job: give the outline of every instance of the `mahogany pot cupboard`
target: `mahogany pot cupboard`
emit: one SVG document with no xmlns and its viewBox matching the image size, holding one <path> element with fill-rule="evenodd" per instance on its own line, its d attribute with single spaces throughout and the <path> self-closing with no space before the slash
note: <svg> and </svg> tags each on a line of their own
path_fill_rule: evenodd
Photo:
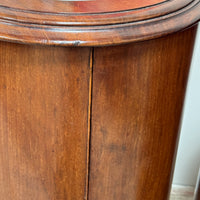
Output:
<svg viewBox="0 0 200 200">
<path fill-rule="evenodd" d="M 182 110 L 187 80 L 198 22 L 200 18 L 200 0 L 93 0 L 89 1 L 61 0 L 0 0 L 0 157 L 0 200 L 164 200 L 168 199 L 173 169 Z"/>
</svg>

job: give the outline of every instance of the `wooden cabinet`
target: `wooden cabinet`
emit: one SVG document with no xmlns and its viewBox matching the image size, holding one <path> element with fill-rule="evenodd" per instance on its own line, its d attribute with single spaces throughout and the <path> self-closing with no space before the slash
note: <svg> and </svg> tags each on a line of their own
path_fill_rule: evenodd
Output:
<svg viewBox="0 0 200 200">
<path fill-rule="evenodd" d="M 164 200 L 168 198 L 170 187 L 179 132 L 179 127 L 188 75 L 196 33 L 197 23 L 200 18 L 200 0 L 180 0 L 165 1 L 157 0 L 145 1 L 128 0 L 116 1 L 112 0 L 80 1 L 39 0 L 27 1 L 0 0 L 0 143 L 0 195 L 2 200 L 145 200 Z"/>
</svg>

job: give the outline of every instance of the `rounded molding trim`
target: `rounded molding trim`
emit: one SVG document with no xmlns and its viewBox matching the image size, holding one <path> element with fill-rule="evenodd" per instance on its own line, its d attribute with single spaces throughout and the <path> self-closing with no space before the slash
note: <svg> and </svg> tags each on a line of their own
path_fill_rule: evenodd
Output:
<svg viewBox="0 0 200 200">
<path fill-rule="evenodd" d="M 22 7 L 23 0 L 19 0 L 19 7 L 12 7 L 10 0 L 4 1 L 0 0 L 0 38 L 1 40 L 24 43 L 69 46 L 101 46 L 126 43 L 147 40 L 163 36 L 175 32 L 180 31 L 198 22 L 200 18 L 200 0 L 176 0 L 160 1 L 162 0 L 141 1 L 141 7 L 137 6 L 135 1 L 130 1 L 133 5 L 127 10 L 123 10 L 123 6 L 120 9 L 120 3 L 114 3 L 117 4 L 115 8 L 111 7 L 110 11 L 97 2 L 91 1 L 91 6 L 97 4 L 99 5 L 94 8 L 90 7 L 90 3 L 86 1 L 79 2 L 79 4 L 70 2 L 61 2 L 65 7 L 57 6 L 61 4 L 56 4 L 55 1 L 47 1 L 49 6 L 46 10 L 41 10 L 42 6 L 42 0 L 33 1 L 29 9 Z M 108 0 L 112 4 L 113 0 Z M 83 8 L 79 8 L 81 4 Z M 57 12 L 53 12 L 53 10 L 57 10 Z M 128 6 L 132 5 L 125 5 L 124 7 Z"/>
</svg>

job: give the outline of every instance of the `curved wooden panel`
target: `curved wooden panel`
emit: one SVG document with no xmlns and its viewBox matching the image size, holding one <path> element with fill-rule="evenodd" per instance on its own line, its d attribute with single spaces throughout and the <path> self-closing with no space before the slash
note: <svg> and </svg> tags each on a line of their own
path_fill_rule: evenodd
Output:
<svg viewBox="0 0 200 200">
<path fill-rule="evenodd" d="M 92 110 L 91 154 L 90 167 L 89 200 L 143 200 L 165 200 L 169 191 L 171 172 L 173 168 L 173 159 L 175 152 L 180 119 L 184 97 L 185 89 L 191 58 L 193 46 L 196 30 L 196 26 L 183 32 L 158 39 L 139 43 L 135 43 L 122 46 L 98 48 L 94 49 L 94 56 Z"/>
<path fill-rule="evenodd" d="M 87 154 L 88 132 L 89 74 L 89 61 L 90 49 L 78 49 L 32 46 L 20 45 L 0 42 L 0 156 L 0 199 L 5 200 L 67 200 L 79 200 L 84 199 L 87 186 Z"/>
</svg>

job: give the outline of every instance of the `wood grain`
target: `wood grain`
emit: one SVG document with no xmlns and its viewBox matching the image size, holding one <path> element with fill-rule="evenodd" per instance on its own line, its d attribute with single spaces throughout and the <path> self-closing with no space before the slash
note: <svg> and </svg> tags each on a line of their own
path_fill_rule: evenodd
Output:
<svg viewBox="0 0 200 200">
<path fill-rule="evenodd" d="M 193 46 L 196 30 L 196 26 L 182 32 L 174 34 L 169 36 L 154 40 L 114 47 L 95 48 L 94 53 L 93 85 L 92 108 L 91 156 L 90 163 L 89 200 L 143 200 L 154 200 L 156 199 L 163 200 L 167 199 L 169 188 L 171 181 L 171 172 L 173 168 L 173 160 L 176 150 L 176 146 L 186 84 L 191 58 Z"/>
<path fill-rule="evenodd" d="M 7 7 L 18 10 L 28 11 L 32 11 L 54 13 L 96 13 L 121 11 L 125 10 L 136 9 L 143 7 L 151 6 L 157 4 L 162 3 L 168 1 L 166 0 L 139 0 L 141 1 L 134 0 L 130 1 L 124 0 L 119 1 L 121 2 L 114 0 L 94 0 L 96 1 L 87 0 L 83 1 L 79 0 L 80 1 L 74 0 L 52 0 L 54 1 L 47 0 L 49 1 L 37 0 L 30 1 L 24 0 L 0 0 L 0 5 L 6 7 Z"/>
<path fill-rule="evenodd" d="M 80 200 L 84 199 L 87 186 L 86 182 L 87 176 L 87 154 L 88 132 L 88 114 L 89 92 L 90 62 L 90 49 L 77 49 L 73 48 L 30 46 L 0 42 L 0 200 Z"/>
<path fill-rule="evenodd" d="M 20 0 L 16 1 L 6 0 L 0 0 L 0 40 L 22 43 L 51 45 L 74 46 L 100 46 L 121 44 L 152 39 L 163 36 L 186 29 L 200 20 L 200 0 L 165 0 L 167 1 L 156 0 L 146 1 L 128 0 L 118 1 L 114 0 L 69 2 L 64 2 L 52 0 L 45 1 L 39 0 L 30 1 Z"/>
<path fill-rule="evenodd" d="M 26 1 L 18 0 L 17 3 L 13 1 L 0 1 L 0 9 L 1 19 L 26 23 L 32 24 L 51 25 L 58 25 L 56 26 L 65 25 L 75 25 L 73 26 L 82 25 L 100 25 L 122 23 L 133 21 L 136 21 L 148 19 L 168 14 L 176 11 L 184 7 L 193 2 L 193 0 L 186 0 L 178 1 L 180 0 L 166 1 L 145 1 L 128 0 L 118 1 L 114 0 L 94 1 L 81 1 L 71 2 L 54 1 L 53 3 L 49 1 L 45 1 L 35 0 L 30 2 Z"/>
</svg>

